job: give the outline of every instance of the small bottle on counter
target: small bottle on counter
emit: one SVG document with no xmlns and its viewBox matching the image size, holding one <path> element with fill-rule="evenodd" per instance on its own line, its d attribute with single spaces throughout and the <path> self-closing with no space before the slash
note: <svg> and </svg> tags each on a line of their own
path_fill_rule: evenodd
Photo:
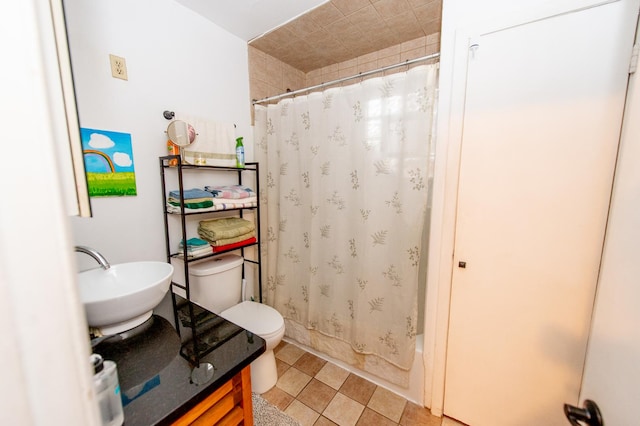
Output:
<svg viewBox="0 0 640 426">
<path fill-rule="evenodd" d="M 170 140 L 167 140 L 167 143 L 168 155 L 179 155 L 180 153 L 179 147 Z M 178 165 L 178 160 L 176 159 L 172 159 L 170 160 L 169 161 L 169 166 L 174 167 Z"/>
<path fill-rule="evenodd" d="M 243 142 L 243 137 L 238 137 L 236 140 L 236 167 L 240 168 L 244 168 L 245 166 L 245 156 Z"/>
<path fill-rule="evenodd" d="M 102 426 L 121 426 L 124 422 L 124 417 L 121 394 L 115 361 L 105 360 L 98 354 L 91 354 L 90 359 L 94 369 L 94 387 L 100 410 Z"/>
</svg>

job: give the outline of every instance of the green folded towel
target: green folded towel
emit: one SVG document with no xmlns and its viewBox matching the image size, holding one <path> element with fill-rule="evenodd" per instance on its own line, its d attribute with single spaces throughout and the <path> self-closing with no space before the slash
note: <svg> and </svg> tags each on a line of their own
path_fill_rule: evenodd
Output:
<svg viewBox="0 0 640 426">
<path fill-rule="evenodd" d="M 213 201 L 203 201 L 205 202 L 191 203 L 185 202 L 184 204 L 185 208 L 193 209 L 206 208 L 214 206 Z M 179 202 L 168 201 L 168 203 L 174 206 L 178 207 L 181 206 Z"/>
<path fill-rule="evenodd" d="M 199 221 L 198 233 L 200 237 L 210 242 L 225 239 L 235 238 L 236 237 L 247 234 L 255 230 L 255 224 L 252 222 L 242 218 L 234 217 L 227 218 L 223 218 Z"/>
</svg>

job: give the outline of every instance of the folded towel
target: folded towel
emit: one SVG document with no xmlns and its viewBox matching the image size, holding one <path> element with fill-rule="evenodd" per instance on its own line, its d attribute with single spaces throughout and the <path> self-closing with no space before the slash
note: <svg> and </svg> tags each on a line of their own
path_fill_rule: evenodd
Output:
<svg viewBox="0 0 640 426">
<path fill-rule="evenodd" d="M 220 211 L 233 209 L 252 208 L 257 207 L 257 202 L 243 203 L 245 202 L 240 202 L 236 203 L 226 203 L 214 204 L 214 206 L 206 208 L 194 209 L 186 208 L 184 209 L 185 213 L 201 213 L 211 211 Z M 175 214 L 180 214 L 181 210 L 179 206 L 174 206 L 168 203 L 166 207 L 168 213 Z"/>
<path fill-rule="evenodd" d="M 225 239 L 234 238 L 246 234 L 255 230 L 255 224 L 252 222 L 242 218 L 236 217 L 231 217 L 227 218 L 222 218 L 199 221 L 198 233 L 200 237 L 210 242 Z"/>
<path fill-rule="evenodd" d="M 208 242 L 199 238 L 191 238 L 186 241 L 188 247 L 199 247 L 208 246 L 209 244 Z M 184 244 L 185 243 L 182 239 L 178 247 L 182 248 Z"/>
<path fill-rule="evenodd" d="M 255 231 L 248 232 L 249 233 L 230 238 L 220 239 L 214 241 L 210 241 L 210 243 L 213 247 L 213 250 L 216 250 L 216 246 L 217 247 L 238 243 L 242 241 L 247 240 L 256 236 Z"/>
<path fill-rule="evenodd" d="M 214 205 L 213 201 L 209 200 L 210 201 L 196 202 L 185 202 L 184 205 L 186 208 L 193 209 L 199 209 L 211 207 Z M 169 204 L 175 206 L 179 207 L 181 203 L 172 201 L 168 201 Z"/>
<path fill-rule="evenodd" d="M 213 252 L 218 252 L 235 249 L 255 243 L 257 241 L 256 237 L 251 237 L 251 238 L 234 243 L 218 246 L 214 246 L 213 248 Z"/>
<path fill-rule="evenodd" d="M 246 198 L 251 197 L 255 197 L 256 194 L 251 188 L 239 185 L 233 185 L 229 186 L 205 186 L 204 190 L 212 193 L 215 198 L 238 199 Z"/>
<path fill-rule="evenodd" d="M 199 188 L 193 188 L 191 189 L 183 190 L 184 195 L 183 196 L 185 200 L 197 198 L 205 198 L 210 199 L 212 198 L 212 194 Z M 175 198 L 179 200 L 180 198 L 180 190 L 174 190 L 169 192 L 169 196 Z"/>
<path fill-rule="evenodd" d="M 184 199 L 189 203 L 197 203 L 209 201 L 210 201 L 214 200 L 210 197 L 208 198 L 203 197 L 199 198 L 194 198 Z M 169 198 L 168 196 L 168 201 L 170 202 L 179 204 L 180 203 L 180 199 L 179 198 L 175 198 L 170 196 Z"/>
<path fill-rule="evenodd" d="M 213 248 L 209 245 L 206 246 L 201 248 L 195 249 L 187 249 L 187 254 L 190 255 L 197 255 L 211 253 Z"/>
<path fill-rule="evenodd" d="M 207 255 L 213 253 L 213 249 L 211 245 L 207 245 L 207 246 L 200 249 L 192 250 L 188 250 L 187 253 L 187 258 L 196 257 Z M 183 258 L 184 254 L 182 250 L 180 250 L 177 255 L 177 257 Z"/>
<path fill-rule="evenodd" d="M 246 203 L 252 203 L 257 202 L 257 195 L 252 197 L 240 199 L 226 198 L 213 198 L 213 201 L 214 205 L 217 204 L 225 204 Z"/>
</svg>

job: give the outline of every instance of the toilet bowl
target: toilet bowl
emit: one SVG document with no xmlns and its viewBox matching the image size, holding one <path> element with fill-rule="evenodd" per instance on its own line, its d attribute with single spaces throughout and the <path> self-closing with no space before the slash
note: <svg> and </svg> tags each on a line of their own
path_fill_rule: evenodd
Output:
<svg viewBox="0 0 640 426">
<path fill-rule="evenodd" d="M 272 388 L 277 383 L 277 369 L 273 350 L 281 341 L 285 332 L 284 320 L 280 313 L 270 306 L 251 301 L 245 301 L 220 313 L 220 316 L 259 336 L 266 341 L 266 350 L 262 355 L 251 363 L 251 371 L 252 391 L 258 394 L 262 394 Z"/>
<path fill-rule="evenodd" d="M 242 267 L 244 259 L 240 256 L 232 254 L 226 254 L 201 262 L 194 262 L 189 268 L 189 284 L 191 292 L 191 300 L 208 310 L 264 339 L 266 343 L 266 351 L 258 358 L 251 363 L 251 371 L 252 391 L 259 394 L 263 393 L 272 388 L 277 382 L 277 369 L 273 350 L 281 341 L 285 332 L 285 326 L 283 317 L 278 311 L 268 305 L 251 301 L 241 301 L 242 287 Z"/>
</svg>

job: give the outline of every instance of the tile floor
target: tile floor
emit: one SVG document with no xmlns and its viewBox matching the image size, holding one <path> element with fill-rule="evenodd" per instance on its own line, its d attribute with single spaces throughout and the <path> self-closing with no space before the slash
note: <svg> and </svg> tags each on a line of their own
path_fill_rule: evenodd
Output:
<svg viewBox="0 0 640 426">
<path fill-rule="evenodd" d="M 396 425 L 411 426 L 417 425 L 426 426 L 456 426 L 456 422 L 431 415 L 428 409 L 415 404 L 346 370 L 305 351 L 297 346 L 283 341 L 274 351 L 278 370 L 278 381 L 275 387 L 261 396 L 305 426 L 324 426 L 335 425 L 344 426 L 363 425 L 392 426 Z"/>
</svg>

